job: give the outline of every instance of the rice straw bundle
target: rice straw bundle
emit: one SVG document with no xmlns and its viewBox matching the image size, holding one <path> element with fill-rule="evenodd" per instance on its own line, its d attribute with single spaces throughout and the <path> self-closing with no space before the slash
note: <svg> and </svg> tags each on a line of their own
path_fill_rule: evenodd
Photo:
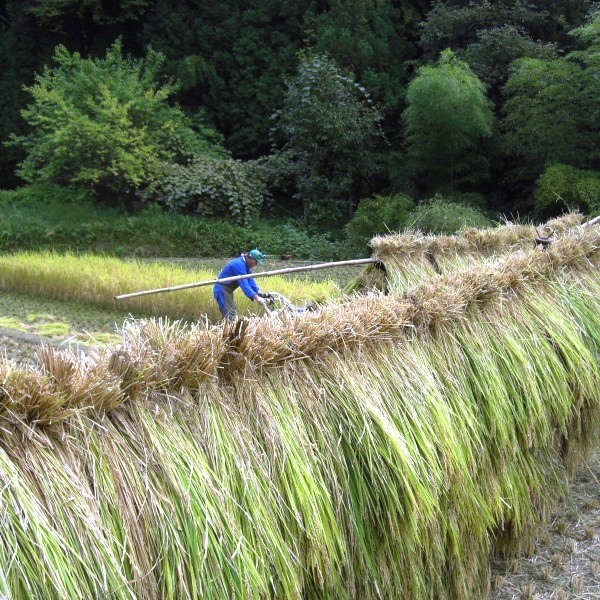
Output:
<svg viewBox="0 0 600 600">
<path fill-rule="evenodd" d="M 42 348 L 38 368 L 25 370 L 6 363 L 0 365 L 0 467 L 3 526 L 0 530 L 0 594 L 7 598 L 324 598 L 471 599 L 487 596 L 489 552 L 514 552 L 534 534 L 536 522 L 548 512 L 572 465 L 597 440 L 600 411 L 600 282 L 598 276 L 600 233 L 595 228 L 559 236 L 550 247 L 489 258 L 462 272 L 430 277 L 402 294 L 373 293 L 326 305 L 321 312 L 273 319 L 250 319 L 213 328 L 156 320 L 126 323 L 120 347 L 87 358 Z M 403 258 L 385 263 L 393 277 Z"/>
<path fill-rule="evenodd" d="M 389 272 L 388 283 L 391 289 L 398 293 L 407 289 L 433 273 L 447 273 L 457 270 L 463 270 L 478 263 L 483 259 L 494 259 L 508 253 L 519 251 L 529 251 L 534 248 L 537 232 L 543 235 L 563 235 L 582 224 L 583 216 L 579 213 L 571 213 L 552 220 L 538 228 L 509 222 L 501 226 L 484 229 L 468 228 L 453 236 L 441 235 L 423 235 L 416 232 L 409 232 L 386 236 L 378 236 L 372 239 L 370 244 L 374 251 L 374 256 L 384 262 Z"/>
</svg>

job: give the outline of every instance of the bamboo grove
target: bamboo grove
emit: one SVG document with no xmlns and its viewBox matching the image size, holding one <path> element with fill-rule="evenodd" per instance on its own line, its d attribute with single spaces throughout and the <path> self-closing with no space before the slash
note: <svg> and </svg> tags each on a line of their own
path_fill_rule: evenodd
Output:
<svg viewBox="0 0 600 600">
<path fill-rule="evenodd" d="M 529 242 L 502 252 L 491 252 L 443 274 L 431 273 L 403 289 L 403 244 L 384 238 L 373 242 L 376 255 L 383 261 L 389 284 L 387 293 L 373 289 L 324 306 L 319 312 L 277 319 L 253 318 L 212 328 L 153 319 L 125 324 L 121 345 L 89 357 L 40 347 L 37 368 L 26 369 L 6 361 L 1 364 L 0 490 L 0 595 L 5 598 L 346 598 L 467 599 L 487 596 L 491 552 L 512 554 L 527 543 L 561 491 L 570 470 L 597 441 L 600 406 L 600 332 L 599 227 L 579 228 L 576 221 L 553 229 L 556 240 L 544 249 Z M 436 243 L 457 246 L 461 241 L 439 239 Z"/>
</svg>

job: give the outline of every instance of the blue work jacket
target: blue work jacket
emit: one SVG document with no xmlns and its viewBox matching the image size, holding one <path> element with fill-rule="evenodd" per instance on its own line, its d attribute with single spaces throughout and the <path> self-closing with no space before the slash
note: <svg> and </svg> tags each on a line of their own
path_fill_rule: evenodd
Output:
<svg viewBox="0 0 600 600">
<path fill-rule="evenodd" d="M 246 261 L 244 256 L 240 256 L 228 262 L 218 275 L 218 279 L 226 278 L 241 275 L 251 274 L 252 272 Z M 259 288 L 253 277 L 232 282 L 226 285 L 230 291 L 235 291 L 239 286 L 245 295 L 251 299 L 259 292 Z M 222 293 L 222 284 L 215 284 L 214 289 L 215 298 Z"/>
</svg>

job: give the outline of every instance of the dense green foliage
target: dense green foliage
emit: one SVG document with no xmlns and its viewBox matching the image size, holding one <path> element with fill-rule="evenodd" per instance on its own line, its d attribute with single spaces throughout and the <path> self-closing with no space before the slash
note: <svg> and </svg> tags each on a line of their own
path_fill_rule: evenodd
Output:
<svg viewBox="0 0 600 600">
<path fill-rule="evenodd" d="M 567 165 L 557 163 L 549 165 L 536 182 L 537 186 L 534 194 L 536 210 L 541 215 L 552 214 L 560 210 L 564 210 L 574 206 L 582 206 L 592 214 L 600 213 L 600 171 L 589 171 L 577 169 Z"/>
<path fill-rule="evenodd" d="M 289 84 L 283 108 L 274 114 L 276 132 L 282 136 L 291 161 L 296 164 L 296 197 L 302 202 L 305 223 L 340 217 L 344 213 L 352 215 L 354 204 L 354 189 L 360 177 L 368 175 L 375 170 L 374 157 L 369 151 L 373 146 L 375 139 L 381 132 L 378 126 L 381 116 L 364 88 L 342 73 L 331 59 L 326 56 L 309 52 L 301 54 L 297 78 Z"/>
<path fill-rule="evenodd" d="M 415 228 L 428 233 L 439 234 L 454 234 L 467 227 L 484 228 L 492 225 L 489 219 L 476 208 L 467 204 L 450 200 L 439 195 L 421 203 L 412 214 L 412 220 L 411 225 Z"/>
<path fill-rule="evenodd" d="M 504 106 L 506 117 L 502 123 L 506 133 L 504 139 L 507 152 L 522 156 L 523 169 L 528 167 L 534 174 L 540 172 L 548 161 L 571 162 L 581 165 L 587 155 L 584 146 L 588 145 L 589 138 L 582 134 L 584 126 L 584 115 L 578 108 L 577 88 L 579 79 L 577 66 L 564 60 L 545 61 L 537 59 L 524 59 L 517 62 L 511 71 L 511 75 L 504 89 L 508 99 Z"/>
<path fill-rule="evenodd" d="M 120 41 L 107 50 L 105 59 L 90 60 L 82 58 L 78 53 L 70 54 L 65 47 L 59 46 L 54 54 L 55 68 L 46 68 L 28 90 L 34 99 L 32 103 L 22 114 L 32 130 L 29 135 L 13 138 L 13 143 L 23 146 L 27 154 L 19 169 L 20 176 L 26 181 L 34 183 L 54 183 L 84 188 L 103 196 L 126 196 L 152 182 L 160 161 L 174 161 L 195 154 L 214 152 L 210 142 L 192 130 L 190 120 L 181 110 L 168 105 L 167 101 L 176 89 L 170 84 L 158 86 L 155 82 L 165 58 L 150 50 L 145 60 L 123 59 Z"/>
<path fill-rule="evenodd" d="M 205 217 L 226 216 L 236 223 L 248 225 L 258 217 L 267 193 L 262 171 L 255 164 L 236 160 L 203 156 L 198 156 L 185 165 L 163 163 L 160 168 L 157 179 L 147 192 L 147 197 L 157 199 L 170 208 L 175 210 L 194 211 Z"/>
<path fill-rule="evenodd" d="M 498 87 L 505 82 L 510 64 L 518 58 L 552 58 L 559 49 L 569 46 L 568 32 L 575 25 L 583 21 L 592 3 L 585 0 L 507 0 L 493 2 L 489 0 L 441 0 L 434 3 L 421 26 L 420 43 L 428 58 L 432 59 L 445 48 L 450 48 L 467 61 L 478 76 L 491 87 L 490 92 L 494 98 L 498 98 Z"/>
<path fill-rule="evenodd" d="M 489 101 L 486 97 L 484 87 L 465 62 L 458 60 L 452 51 L 444 50 L 436 66 L 423 66 L 409 85 L 407 93 L 407 108 L 403 114 L 408 146 L 408 156 L 412 161 L 414 169 L 422 175 L 429 189 L 457 185 L 461 182 L 475 182 L 486 174 L 487 161 L 478 151 L 483 139 L 492 135 L 493 117 Z"/>
<path fill-rule="evenodd" d="M 53 185 L 27 188 L 12 192 L 0 192 L 0 207 L 3 217 L 0 221 L 0 252 L 13 252 L 19 249 L 28 250 L 54 249 L 147 257 L 230 257 L 257 246 L 274 256 L 293 254 L 295 258 L 320 260 L 352 258 L 351 249 L 341 240 L 332 240 L 329 234 L 310 232 L 296 220 L 263 220 L 244 227 L 229 220 L 166 212 L 153 205 L 136 214 L 128 214 L 117 208 L 106 208 L 76 193 L 65 194 L 63 188 Z"/>
<path fill-rule="evenodd" d="M 53 27 L 60 27 L 65 20 L 73 17 L 95 23 L 107 23 L 123 21 L 137 18 L 149 5 L 148 0 L 120 0 L 118 6 L 99 0 L 31 0 L 28 12 L 36 17 L 40 23 Z"/>
<path fill-rule="evenodd" d="M 361 201 L 356 212 L 346 228 L 348 239 L 351 246 L 359 252 L 366 252 L 368 240 L 376 235 L 380 235 L 401 230 L 410 223 L 410 214 L 416 204 L 408 195 L 399 194 L 391 196 L 375 196 Z"/>
<path fill-rule="evenodd" d="M 144 200 L 247 224 L 272 212 L 290 214 L 324 230 L 341 231 L 364 198 L 405 194 L 418 201 L 446 191 L 479 193 L 486 198 L 486 211 L 527 214 L 540 207 L 535 183 L 552 162 L 591 172 L 599 170 L 600 96 L 597 92 L 600 15 L 591 0 L 446 0 L 358 1 L 258 0 L 254 3 L 151 0 L 104 2 L 97 0 L 2 0 L 0 12 L 0 188 L 13 188 L 24 183 L 53 183 L 120 204 Z M 594 198 L 572 197 L 581 210 L 593 211 Z M 546 204 L 546 213 L 561 210 L 560 204 Z"/>
</svg>

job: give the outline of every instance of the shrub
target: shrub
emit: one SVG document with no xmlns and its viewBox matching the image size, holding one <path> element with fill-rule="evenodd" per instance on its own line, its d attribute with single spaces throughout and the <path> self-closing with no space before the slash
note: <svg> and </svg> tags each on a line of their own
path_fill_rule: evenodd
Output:
<svg viewBox="0 0 600 600">
<path fill-rule="evenodd" d="M 536 182 L 536 189 L 534 193 L 534 203 L 536 211 L 543 217 L 552 216 L 563 212 L 566 208 L 570 210 L 578 208 L 584 211 L 597 212 L 600 208 L 600 171 L 582 170 L 564 164 L 556 163 L 548 166 Z"/>
<path fill-rule="evenodd" d="M 440 234 L 453 234 L 466 227 L 484 228 L 490 226 L 491 222 L 479 209 L 460 203 L 452 202 L 437 193 L 433 198 L 422 202 L 411 214 L 411 225 L 427 233 Z"/>
<path fill-rule="evenodd" d="M 172 162 L 189 156 L 213 151 L 217 137 L 205 127 L 199 132 L 195 122 L 167 101 L 178 89 L 172 83 L 158 84 L 165 57 L 149 49 L 146 57 L 140 60 L 122 56 L 122 45 L 119 39 L 107 50 L 105 58 L 83 58 L 78 52 L 70 53 L 63 45 L 56 48 L 53 68 L 46 67 L 35 79 L 34 84 L 26 88 L 33 98 L 32 102 L 23 112 L 24 119 L 30 126 L 30 133 L 21 137 L 13 135 L 10 143 L 23 148 L 27 154 L 19 169 L 19 175 L 27 182 L 73 183 L 105 197 L 126 195 L 148 184 L 161 161 Z"/>
<path fill-rule="evenodd" d="M 436 189 L 436 195 L 441 197 L 446 201 L 463 205 L 482 211 L 486 203 L 485 198 L 483 195 L 477 192 L 462 192 L 450 187 L 445 187 Z"/>
<path fill-rule="evenodd" d="M 252 239 L 256 240 L 256 244 L 269 254 L 274 255 L 283 255 L 290 254 L 299 259 L 318 260 L 341 260 L 352 257 L 353 251 L 344 240 L 334 240 L 330 234 L 324 233 L 312 233 L 304 226 L 294 221 L 290 220 L 283 223 L 276 223 L 258 224 L 250 230 L 252 234 Z"/>
<path fill-rule="evenodd" d="M 194 211 L 205 217 L 228 216 L 236 223 L 247 225 L 257 218 L 267 195 L 267 188 L 260 169 L 252 162 L 242 162 L 234 159 L 197 156 L 185 166 L 162 164 L 156 181 L 146 193 L 147 197 L 158 200 L 171 209 L 189 211 Z"/>
<path fill-rule="evenodd" d="M 304 223 L 321 224 L 330 222 L 346 212 L 352 201 L 351 189 L 362 179 L 372 174 L 376 168 L 375 157 L 372 151 L 382 134 L 380 123 L 382 116 L 364 88 L 342 72 L 333 59 L 326 55 L 306 50 L 298 52 L 298 75 L 287 84 L 287 90 L 282 108 L 273 114 L 274 128 L 271 133 L 281 136 L 281 140 L 291 155 L 297 169 L 295 180 L 297 192 L 294 197 L 304 206 Z"/>
<path fill-rule="evenodd" d="M 593 216 L 597 216 L 600 212 L 600 175 L 593 175 L 591 176 L 582 178 L 577 186 L 577 190 L 584 206 L 587 205 L 588 210 Z"/>
<path fill-rule="evenodd" d="M 346 228 L 349 244 L 353 249 L 359 252 L 366 252 L 368 241 L 376 235 L 400 230 L 407 225 L 410 213 L 414 208 L 414 201 L 406 195 L 400 194 L 389 196 L 377 196 L 361 200 L 352 220 L 347 224 Z"/>
</svg>

